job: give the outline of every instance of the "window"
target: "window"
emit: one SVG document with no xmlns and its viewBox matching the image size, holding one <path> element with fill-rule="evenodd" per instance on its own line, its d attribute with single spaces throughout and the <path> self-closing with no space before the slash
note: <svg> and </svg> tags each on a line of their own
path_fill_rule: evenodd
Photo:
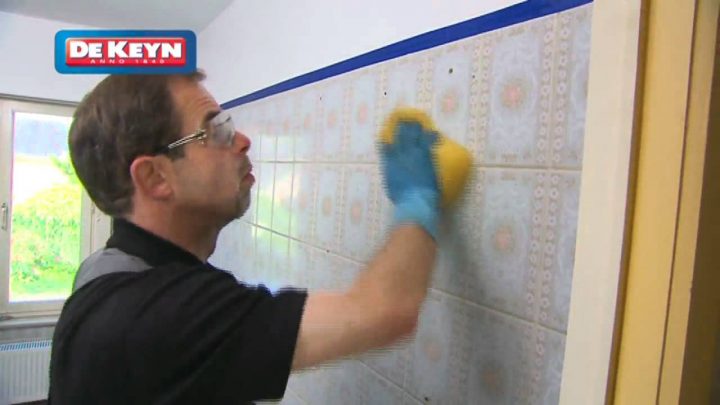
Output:
<svg viewBox="0 0 720 405">
<path fill-rule="evenodd" d="M 73 107 L 61 105 L 0 99 L 0 313 L 3 317 L 57 313 L 70 293 L 74 276 L 81 261 L 93 251 L 103 246 L 109 234 L 111 220 L 94 207 L 75 174 L 69 158 L 67 135 L 72 119 Z"/>
</svg>

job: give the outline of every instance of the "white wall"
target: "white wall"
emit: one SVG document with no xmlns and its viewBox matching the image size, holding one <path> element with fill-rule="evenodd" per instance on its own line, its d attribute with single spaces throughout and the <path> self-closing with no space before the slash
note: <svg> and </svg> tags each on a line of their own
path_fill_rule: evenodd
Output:
<svg viewBox="0 0 720 405">
<path fill-rule="evenodd" d="M 42 98 L 66 101 L 78 101 L 105 75 L 63 75 L 56 72 L 54 65 L 54 38 L 57 31 L 64 29 L 79 29 L 92 28 L 47 20 L 0 12 L 0 54 L 3 58 L 0 68 L 0 94 Z"/>
<path fill-rule="evenodd" d="M 220 103 L 225 102 L 282 81 L 423 33 L 482 15 L 522 2 L 518 0 L 378 0 L 352 1 L 311 0 L 236 0 L 198 36 L 198 65 L 208 73 L 206 85 Z"/>
<path fill-rule="evenodd" d="M 209 75 L 206 84 L 220 103 L 285 80 L 413 36 L 475 17 L 521 2 L 521 0 L 368 0 L 361 2 L 318 0 L 236 0 L 203 31 L 198 34 L 198 63 Z M 78 102 L 105 75 L 61 75 L 54 70 L 54 36 L 58 30 L 94 28 L 0 12 L 0 55 L 4 56 L 0 69 L 0 94 L 6 94 Z"/>
</svg>

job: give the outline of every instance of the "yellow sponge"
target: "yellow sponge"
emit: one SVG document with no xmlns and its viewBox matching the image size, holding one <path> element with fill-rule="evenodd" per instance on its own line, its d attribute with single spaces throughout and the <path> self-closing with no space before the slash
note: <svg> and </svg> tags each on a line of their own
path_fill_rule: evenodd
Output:
<svg viewBox="0 0 720 405">
<path fill-rule="evenodd" d="M 379 135 L 380 141 L 388 144 L 393 142 L 394 135 L 396 126 L 401 122 L 418 122 L 424 130 L 438 133 L 438 140 L 432 151 L 436 163 L 437 177 L 442 195 L 441 206 L 445 208 L 458 199 L 469 176 L 472 163 L 472 157 L 469 151 L 463 146 L 455 142 L 438 131 L 430 117 L 422 110 L 411 108 L 404 107 L 394 110 L 386 120 Z"/>
</svg>

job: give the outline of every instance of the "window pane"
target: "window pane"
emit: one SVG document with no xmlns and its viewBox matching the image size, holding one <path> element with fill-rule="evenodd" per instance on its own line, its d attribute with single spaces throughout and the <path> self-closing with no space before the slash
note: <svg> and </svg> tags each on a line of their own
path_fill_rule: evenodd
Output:
<svg viewBox="0 0 720 405">
<path fill-rule="evenodd" d="M 67 135 L 71 121 L 71 117 L 26 113 L 15 113 L 13 123 L 12 220 L 11 245 L 10 302 L 29 301 L 65 298 L 69 295 L 74 275 L 79 264 L 80 250 L 81 186 L 70 163 L 67 145 Z"/>
</svg>

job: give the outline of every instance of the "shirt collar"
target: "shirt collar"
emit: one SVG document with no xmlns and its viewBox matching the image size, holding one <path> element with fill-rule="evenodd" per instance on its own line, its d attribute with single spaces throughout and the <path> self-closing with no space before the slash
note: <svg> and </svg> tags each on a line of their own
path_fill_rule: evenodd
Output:
<svg viewBox="0 0 720 405">
<path fill-rule="evenodd" d="M 115 218 L 113 221 L 113 232 L 107 243 L 106 247 L 119 249 L 127 253 L 140 258 L 149 264 L 155 267 L 172 263 L 181 263 L 191 265 L 205 264 L 191 253 L 175 244 L 152 233 L 124 219 Z"/>
</svg>

